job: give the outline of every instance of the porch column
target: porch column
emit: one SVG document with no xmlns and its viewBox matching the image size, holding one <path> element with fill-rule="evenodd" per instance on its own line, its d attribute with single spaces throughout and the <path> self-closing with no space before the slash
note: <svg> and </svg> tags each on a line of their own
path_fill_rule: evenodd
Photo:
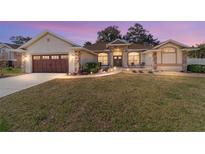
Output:
<svg viewBox="0 0 205 154">
<path fill-rule="evenodd" d="M 69 73 L 74 73 L 75 71 L 75 51 L 73 50 L 71 51 L 70 51 L 68 55 L 69 55 L 68 61 L 69 67 Z"/>
<path fill-rule="evenodd" d="M 112 67 L 113 67 L 113 53 L 111 49 L 109 52 L 109 66 Z"/>
<path fill-rule="evenodd" d="M 155 71 L 157 68 L 157 52 L 153 52 L 153 67 Z"/>
<path fill-rule="evenodd" d="M 75 73 L 78 73 L 80 69 L 80 51 L 75 51 Z"/>
<path fill-rule="evenodd" d="M 185 73 L 187 70 L 187 51 L 182 51 L 182 69 Z"/>
</svg>

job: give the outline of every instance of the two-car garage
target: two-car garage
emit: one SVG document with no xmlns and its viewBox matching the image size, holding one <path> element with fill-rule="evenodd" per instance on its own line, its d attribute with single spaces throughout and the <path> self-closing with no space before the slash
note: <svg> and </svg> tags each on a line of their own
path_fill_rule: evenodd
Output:
<svg viewBox="0 0 205 154">
<path fill-rule="evenodd" d="M 77 73 L 79 70 L 85 63 L 90 62 L 97 62 L 97 54 L 96 54 L 92 51 L 86 49 L 77 44 L 74 43 L 62 37 L 47 31 L 45 31 L 35 37 L 17 49 L 24 54 L 22 54 L 22 67 L 26 73 Z"/>
<path fill-rule="evenodd" d="M 33 63 L 32 65 L 34 74 L 35 73 L 68 73 L 68 55 L 33 55 L 32 58 Z"/>
</svg>

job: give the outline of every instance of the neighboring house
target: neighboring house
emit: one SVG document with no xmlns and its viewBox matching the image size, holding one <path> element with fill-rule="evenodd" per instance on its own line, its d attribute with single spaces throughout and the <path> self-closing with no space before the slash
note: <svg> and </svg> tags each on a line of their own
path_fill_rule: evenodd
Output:
<svg viewBox="0 0 205 154">
<path fill-rule="evenodd" d="M 21 56 L 22 58 L 21 53 L 13 51 L 19 47 L 18 45 L 6 43 L 0 43 L 0 60 L 6 61 L 7 65 L 6 63 L 7 66 L 20 68 L 21 66 L 21 61 L 22 63 Z"/>
<path fill-rule="evenodd" d="M 100 62 L 102 66 L 107 67 L 114 67 L 114 66 L 118 67 L 131 68 L 144 67 L 148 67 L 157 70 L 164 70 L 181 71 L 186 69 L 186 49 L 190 48 L 188 46 L 173 40 L 169 40 L 162 43 L 156 46 L 151 46 L 146 44 L 142 44 L 130 43 L 124 40 L 118 39 L 116 39 L 116 40 L 110 43 L 99 42 L 91 45 L 86 45 L 85 48 L 86 48 L 93 51 L 98 54 L 98 62 Z"/>
<path fill-rule="evenodd" d="M 17 51 L 22 53 L 22 63 L 23 63 L 22 67 L 26 73 L 38 72 L 48 72 L 61 73 L 59 72 L 66 73 L 74 73 L 79 71 L 85 63 L 90 62 L 97 62 L 97 54 L 92 51 L 82 47 L 81 46 L 53 33 L 46 31 L 44 32 L 43 32 L 26 43 L 18 48 Z"/>
</svg>

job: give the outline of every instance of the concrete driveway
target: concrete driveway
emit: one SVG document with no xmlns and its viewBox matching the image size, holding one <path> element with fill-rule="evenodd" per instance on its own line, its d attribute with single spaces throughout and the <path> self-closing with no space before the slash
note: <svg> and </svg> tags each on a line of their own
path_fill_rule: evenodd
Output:
<svg viewBox="0 0 205 154">
<path fill-rule="evenodd" d="M 67 75 L 63 73 L 31 73 L 33 74 L 18 75 L 20 76 L 11 77 L 0 79 L 0 97 L 1 97 L 17 92 L 27 88 L 29 88 L 36 85 L 46 82 L 53 79 L 61 77 Z"/>
</svg>

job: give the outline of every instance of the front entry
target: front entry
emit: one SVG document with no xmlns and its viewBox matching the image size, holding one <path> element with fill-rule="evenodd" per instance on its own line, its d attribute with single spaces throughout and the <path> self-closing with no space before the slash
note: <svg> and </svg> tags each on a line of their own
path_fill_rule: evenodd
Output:
<svg viewBox="0 0 205 154">
<path fill-rule="evenodd" d="M 113 56 L 113 65 L 118 67 L 122 67 L 122 56 Z"/>
</svg>

